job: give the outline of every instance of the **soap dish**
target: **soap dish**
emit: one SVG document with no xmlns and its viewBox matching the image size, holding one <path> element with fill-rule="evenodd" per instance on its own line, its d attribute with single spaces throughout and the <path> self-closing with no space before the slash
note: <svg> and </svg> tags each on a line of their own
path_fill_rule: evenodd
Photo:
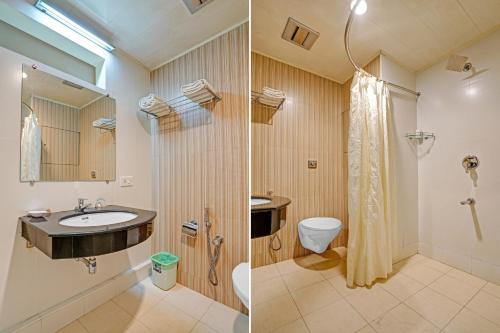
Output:
<svg viewBox="0 0 500 333">
<path fill-rule="evenodd" d="M 36 218 L 46 217 L 50 215 L 50 210 L 32 210 L 27 212 L 27 216 L 31 217 Z"/>
</svg>

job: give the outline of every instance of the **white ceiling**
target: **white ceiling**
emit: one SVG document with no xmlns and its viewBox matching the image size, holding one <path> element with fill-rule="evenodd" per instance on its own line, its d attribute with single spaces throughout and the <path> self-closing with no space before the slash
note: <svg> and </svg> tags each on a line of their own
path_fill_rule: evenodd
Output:
<svg viewBox="0 0 500 333">
<path fill-rule="evenodd" d="M 367 63 L 381 51 L 409 69 L 416 71 L 422 70 L 447 56 L 454 51 L 479 38 L 500 26 L 500 0 L 367 0 L 368 10 L 364 16 L 355 16 L 351 32 L 351 53 L 358 64 L 363 65 Z M 343 82 L 352 75 L 353 69 L 345 54 L 343 40 L 345 26 L 349 13 L 350 0 L 252 0 L 252 49 L 256 51 L 309 71 Z M 320 32 L 320 37 L 310 52 L 281 39 L 281 34 L 289 16 Z"/>
<path fill-rule="evenodd" d="M 150 69 L 155 68 L 195 47 L 216 35 L 248 19 L 248 0 L 214 0 L 192 15 L 181 0 L 47 0 L 51 3 L 96 32 L 114 46 L 121 49 L 136 59 Z"/>
<path fill-rule="evenodd" d="M 23 78 L 22 87 L 22 100 L 30 105 L 30 99 L 32 96 L 36 96 L 40 97 L 68 105 L 79 109 L 93 101 L 103 96 L 103 95 L 95 91 L 86 88 L 78 89 L 65 84 L 63 84 L 63 79 L 44 72 L 40 70 L 33 69 L 29 66 L 23 65 L 23 72 L 26 74 L 26 78 Z"/>
</svg>

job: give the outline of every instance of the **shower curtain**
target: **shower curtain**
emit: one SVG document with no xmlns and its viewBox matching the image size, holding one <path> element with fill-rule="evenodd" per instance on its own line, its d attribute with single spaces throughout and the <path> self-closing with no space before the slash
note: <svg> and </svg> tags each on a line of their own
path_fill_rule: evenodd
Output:
<svg viewBox="0 0 500 333">
<path fill-rule="evenodd" d="M 385 83 L 377 80 L 377 78 L 365 72 L 357 71 L 355 75 L 351 86 L 351 99 L 348 144 L 348 194 L 349 231 L 347 264 L 347 283 L 349 287 L 360 286 L 369 286 L 378 278 L 385 278 L 392 270 L 392 232 L 390 207 L 389 170 L 389 126 L 388 122 L 389 102 L 389 92 Z"/>
<path fill-rule="evenodd" d="M 31 112 L 30 115 L 24 118 L 24 126 L 22 131 L 21 146 L 21 181 L 40 181 L 40 170 L 41 148 L 41 132 L 36 115 Z"/>
</svg>

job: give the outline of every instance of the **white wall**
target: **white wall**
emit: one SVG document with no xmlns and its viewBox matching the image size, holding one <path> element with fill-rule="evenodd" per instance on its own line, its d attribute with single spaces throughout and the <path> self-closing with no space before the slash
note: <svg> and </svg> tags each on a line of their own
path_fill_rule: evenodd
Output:
<svg viewBox="0 0 500 333">
<path fill-rule="evenodd" d="M 412 146 L 405 137 L 406 133 L 415 131 L 417 124 L 417 112 L 415 96 L 390 87 L 391 97 L 392 132 L 393 138 L 391 150 L 392 156 L 392 167 L 393 182 L 392 191 L 393 214 L 396 227 L 396 241 L 393 245 L 395 260 L 401 259 L 417 253 L 418 245 L 418 167 L 417 156 Z M 380 59 L 380 72 L 381 78 L 411 89 L 415 89 L 416 79 L 414 73 L 403 68 L 381 54 Z"/>
<path fill-rule="evenodd" d="M 494 282 L 500 283 L 500 219 L 498 213 L 500 199 L 500 30 L 468 48 L 460 51 L 459 54 L 468 56 L 478 71 L 487 70 L 473 78 L 465 79 L 471 73 L 461 73 L 446 71 L 444 61 L 417 75 L 417 88 L 423 92 L 418 104 L 418 125 L 422 130 L 434 132 L 436 136 L 435 142 L 427 154 L 430 144 L 421 146 L 419 165 L 419 200 L 420 252 Z M 476 154 L 480 159 L 477 187 L 475 187 L 469 175 L 465 173 L 461 165 L 462 158 L 469 154 Z M 476 211 L 476 222 L 469 207 L 460 205 L 458 202 L 472 196 L 477 200 Z"/>
<path fill-rule="evenodd" d="M 151 247 L 149 241 L 124 251 L 98 257 L 98 273 L 93 276 L 88 275 L 84 266 L 73 260 L 52 260 L 35 248 L 27 249 L 24 240 L 20 235 L 17 217 L 24 215 L 26 210 L 38 208 L 49 208 L 56 211 L 73 209 L 79 196 L 94 200 L 98 197 L 104 197 L 108 203 L 148 209 L 152 209 L 152 179 L 151 138 L 149 132 L 149 122 L 141 115 L 137 114 L 137 102 L 139 97 L 147 93 L 149 88 L 149 72 L 127 56 L 114 53 L 105 62 L 107 89 L 112 97 L 116 99 L 117 113 L 117 177 L 124 175 L 134 176 L 134 187 L 120 188 L 117 183 L 91 182 L 37 183 L 33 186 L 19 181 L 20 109 L 21 87 L 21 67 L 23 63 L 31 63 L 35 61 L 0 47 L 0 122 L 0 154 L 1 158 L 0 179 L 0 331 L 37 314 L 56 304 L 124 271 L 148 259 Z"/>
</svg>

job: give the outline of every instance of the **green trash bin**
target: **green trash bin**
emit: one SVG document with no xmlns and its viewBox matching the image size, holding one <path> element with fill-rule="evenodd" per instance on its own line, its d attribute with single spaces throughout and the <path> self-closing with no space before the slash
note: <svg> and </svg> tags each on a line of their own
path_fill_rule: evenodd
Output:
<svg viewBox="0 0 500 333">
<path fill-rule="evenodd" d="M 175 286 L 176 282 L 177 266 L 178 260 L 179 262 L 179 257 L 176 256 L 167 252 L 159 252 L 152 256 L 151 255 L 152 265 L 152 280 L 155 285 L 163 290 L 167 290 Z"/>
</svg>

